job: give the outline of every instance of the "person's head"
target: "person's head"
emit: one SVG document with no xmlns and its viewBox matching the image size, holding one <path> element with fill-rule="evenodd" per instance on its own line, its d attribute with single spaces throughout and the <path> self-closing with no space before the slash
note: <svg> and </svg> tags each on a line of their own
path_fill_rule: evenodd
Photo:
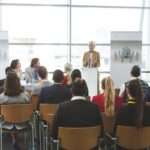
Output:
<svg viewBox="0 0 150 150">
<path fill-rule="evenodd" d="M 72 95 L 75 96 L 85 96 L 85 85 L 86 87 L 85 83 L 86 84 L 84 80 L 80 79 L 76 80 L 72 83 Z"/>
<path fill-rule="evenodd" d="M 72 65 L 70 63 L 66 63 L 64 67 L 64 71 L 67 72 L 71 72 L 72 70 Z"/>
<path fill-rule="evenodd" d="M 62 71 L 58 69 L 54 71 L 53 76 L 53 81 L 56 83 L 62 83 L 64 79 L 64 75 Z"/>
<path fill-rule="evenodd" d="M 15 59 L 13 60 L 12 60 L 10 65 L 11 69 L 20 69 L 21 68 L 21 64 L 19 60 L 20 59 Z"/>
<path fill-rule="evenodd" d="M 136 106 L 136 121 L 135 119 L 136 125 L 137 127 L 141 127 L 142 126 L 143 116 L 144 103 L 143 98 L 144 100 L 143 96 L 143 92 L 142 88 L 138 79 L 133 79 L 135 80 L 131 80 L 128 85 L 127 87 L 127 91 L 129 99 L 130 100 L 134 101 Z"/>
<path fill-rule="evenodd" d="M 81 71 L 78 69 L 74 69 L 71 74 L 71 78 L 72 82 L 76 80 L 77 79 L 81 79 L 82 75 L 81 77 Z"/>
<path fill-rule="evenodd" d="M 92 51 L 94 50 L 96 45 L 94 41 L 90 41 L 89 44 L 89 50 Z"/>
<path fill-rule="evenodd" d="M 4 91 L 5 95 L 10 96 L 17 96 L 22 92 L 21 83 L 20 85 L 20 80 L 15 72 L 9 72 L 7 75 L 5 83 Z"/>
<path fill-rule="evenodd" d="M 135 77 L 139 77 L 141 74 L 141 70 L 139 66 L 138 65 L 134 65 L 131 70 L 131 76 Z"/>
<path fill-rule="evenodd" d="M 46 68 L 47 67 L 41 66 L 38 68 L 38 74 L 41 79 L 47 79 L 48 72 Z"/>
<path fill-rule="evenodd" d="M 102 82 L 102 86 L 104 87 L 102 87 L 104 91 L 105 103 L 104 101 L 105 107 L 104 105 L 105 109 L 105 114 L 108 116 L 113 116 L 115 112 L 115 90 L 113 80 L 112 81 L 111 77 L 107 77 L 103 79 Z"/>
<path fill-rule="evenodd" d="M 39 58 L 33 58 L 31 61 L 31 65 L 29 65 L 33 68 L 36 68 L 40 66 L 40 63 Z"/>
</svg>

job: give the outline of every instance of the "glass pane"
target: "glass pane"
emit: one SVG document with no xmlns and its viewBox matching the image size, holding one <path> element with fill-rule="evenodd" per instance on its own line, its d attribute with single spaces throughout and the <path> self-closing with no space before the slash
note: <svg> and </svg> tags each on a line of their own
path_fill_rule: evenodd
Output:
<svg viewBox="0 0 150 150">
<path fill-rule="evenodd" d="M 18 3 L 27 4 L 25 3 L 34 4 L 66 4 L 68 0 L 1 0 L 2 3 Z"/>
<path fill-rule="evenodd" d="M 87 5 L 97 5 L 112 6 L 142 6 L 142 1 L 144 0 L 72 0 L 73 5 L 74 4 Z"/>
<path fill-rule="evenodd" d="M 140 22 L 140 16 L 141 10 L 139 9 L 111 9 L 85 8 L 73 8 L 72 15 L 72 41 L 78 43 L 87 42 L 92 39 L 96 41 L 98 43 L 110 43 L 110 32 L 113 31 L 137 31 L 139 30 Z M 129 17 L 130 15 L 130 19 Z"/>
<path fill-rule="evenodd" d="M 145 71 L 150 71 L 150 60 L 149 62 L 150 54 L 150 46 L 143 46 L 142 51 L 142 70 Z M 142 78 L 147 81 L 150 82 L 150 73 L 142 73 Z"/>
<path fill-rule="evenodd" d="M 100 54 L 100 57 L 101 65 L 99 69 L 99 71 L 109 71 L 110 69 L 110 47 L 106 46 L 97 46 L 96 48 L 96 52 L 97 50 Z M 72 49 L 72 57 L 71 57 L 73 68 L 82 68 L 83 64 L 82 66 L 82 61 L 83 55 L 85 51 L 88 51 L 88 46 L 73 46 Z"/>
<path fill-rule="evenodd" d="M 145 6 L 150 7 L 150 1 L 149 0 L 145 0 Z"/>
<path fill-rule="evenodd" d="M 67 24 L 68 20 L 67 13 L 68 9 L 64 7 L 46 7 L 18 6 L 2 6 L 2 30 L 4 30 L 8 31 L 9 35 L 9 42 L 33 43 L 40 42 L 67 42 L 67 37 L 68 39 L 67 32 L 68 27 Z"/>
<path fill-rule="evenodd" d="M 27 66 L 28 67 L 30 64 L 30 62 L 33 57 L 37 57 L 40 58 L 41 65 L 43 65 L 47 67 L 48 71 L 54 71 L 56 69 L 64 69 L 64 64 L 67 63 L 68 59 L 68 47 L 66 46 L 42 46 L 38 45 L 36 46 L 30 45 L 14 46 L 10 45 L 9 50 L 9 61 L 10 61 L 17 58 L 21 61 L 22 67 L 23 72 Z"/>
<path fill-rule="evenodd" d="M 144 11 L 144 15 L 143 26 L 143 43 L 150 43 L 150 8 L 149 10 L 145 9 Z"/>
</svg>

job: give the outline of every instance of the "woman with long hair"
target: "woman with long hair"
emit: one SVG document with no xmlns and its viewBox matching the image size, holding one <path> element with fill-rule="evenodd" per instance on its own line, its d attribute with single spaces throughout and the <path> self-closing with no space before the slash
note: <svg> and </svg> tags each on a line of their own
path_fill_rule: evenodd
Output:
<svg viewBox="0 0 150 150">
<path fill-rule="evenodd" d="M 150 107 L 146 106 L 144 102 L 143 90 L 141 85 L 139 79 L 135 79 L 130 81 L 127 88 L 128 100 L 128 104 L 121 109 L 117 116 L 116 120 L 116 124 L 119 125 L 125 125 L 136 126 L 138 128 L 142 127 L 143 125 L 145 126 L 150 125 L 150 121 L 149 117 L 150 111 Z"/>
<path fill-rule="evenodd" d="M 108 77 L 104 78 L 101 83 L 101 84 L 103 91 L 104 92 L 99 95 L 95 96 L 92 98 L 92 102 L 98 105 L 101 112 L 104 112 L 106 116 L 114 116 L 116 110 L 117 110 L 121 107 L 122 103 L 122 99 L 120 97 L 116 96 L 115 91 L 115 89 L 113 81 L 109 75 Z"/>
</svg>

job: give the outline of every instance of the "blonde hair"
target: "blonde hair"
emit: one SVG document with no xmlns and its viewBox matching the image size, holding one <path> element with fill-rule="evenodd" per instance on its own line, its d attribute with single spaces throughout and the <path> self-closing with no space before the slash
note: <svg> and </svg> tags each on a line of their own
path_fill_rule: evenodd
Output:
<svg viewBox="0 0 150 150">
<path fill-rule="evenodd" d="M 111 77 L 107 77 L 106 79 L 105 77 L 105 87 L 104 92 L 105 102 L 104 100 L 105 114 L 108 116 L 114 116 L 115 108 L 115 90 L 113 80 L 112 81 Z"/>
</svg>

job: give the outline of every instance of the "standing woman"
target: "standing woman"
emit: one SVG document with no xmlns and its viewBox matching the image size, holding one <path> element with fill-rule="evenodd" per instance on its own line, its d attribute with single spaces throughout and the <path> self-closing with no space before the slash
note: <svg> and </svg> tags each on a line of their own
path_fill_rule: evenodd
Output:
<svg viewBox="0 0 150 150">
<path fill-rule="evenodd" d="M 100 110 L 100 112 L 104 112 L 106 116 L 108 116 L 110 117 L 114 116 L 115 112 L 116 111 L 121 108 L 122 103 L 122 99 L 120 97 L 116 96 L 115 91 L 113 80 L 112 81 L 111 77 L 107 77 L 103 79 L 101 84 L 103 91 L 104 92 L 99 95 L 93 97 L 92 102 L 98 105 Z"/>
<path fill-rule="evenodd" d="M 14 71 L 17 75 L 21 80 L 22 71 L 21 68 L 21 64 L 19 60 L 20 59 L 14 59 L 13 61 L 12 59 L 10 66 L 13 72 Z"/>
</svg>

